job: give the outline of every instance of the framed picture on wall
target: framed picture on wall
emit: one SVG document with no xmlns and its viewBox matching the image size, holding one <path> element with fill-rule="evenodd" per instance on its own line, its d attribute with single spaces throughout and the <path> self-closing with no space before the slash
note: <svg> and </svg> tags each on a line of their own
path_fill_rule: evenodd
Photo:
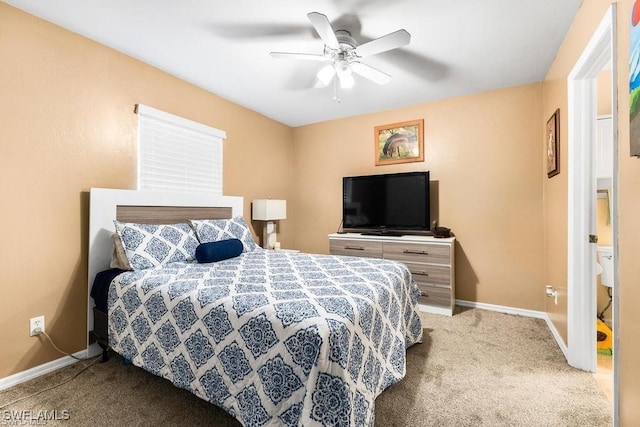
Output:
<svg viewBox="0 0 640 427">
<path fill-rule="evenodd" d="M 545 135 L 546 139 L 547 165 L 547 173 L 549 179 L 559 173 L 559 109 L 557 109 L 547 121 Z"/>
<path fill-rule="evenodd" d="M 416 120 L 375 127 L 374 134 L 374 140 L 375 166 L 412 162 L 420 162 L 424 161 L 424 140 L 423 119 Z"/>
<path fill-rule="evenodd" d="M 631 11 L 630 34 L 630 46 L 629 59 L 630 57 L 629 72 L 630 119 L 630 155 L 640 157 L 640 63 L 638 59 L 640 52 L 640 0 L 636 0 Z"/>
</svg>

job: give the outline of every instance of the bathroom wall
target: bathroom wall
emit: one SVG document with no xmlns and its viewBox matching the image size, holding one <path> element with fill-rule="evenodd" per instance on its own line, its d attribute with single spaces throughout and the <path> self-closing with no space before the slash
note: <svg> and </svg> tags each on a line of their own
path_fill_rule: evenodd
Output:
<svg viewBox="0 0 640 427">
<path fill-rule="evenodd" d="M 596 227 L 598 238 L 598 245 L 607 246 L 611 246 L 613 238 L 608 199 L 606 198 L 598 198 L 597 201 Z M 597 312 L 600 313 L 609 302 L 609 298 L 606 287 L 601 285 L 601 277 L 597 276 Z M 612 313 L 611 308 L 608 308 L 604 314 L 606 324 L 611 328 L 611 321 Z"/>
<path fill-rule="evenodd" d="M 609 206 L 609 199 L 601 192 L 596 203 L 596 229 L 598 237 L 598 244 L 605 246 L 612 246 L 613 235 Z M 599 74 L 597 79 L 598 99 L 597 111 L 599 116 L 612 114 L 611 89 L 611 69 L 606 69 Z M 597 278 L 597 312 L 600 313 L 603 308 L 608 304 L 609 298 L 606 287 L 602 286 L 600 275 Z M 610 326 L 612 313 L 610 307 L 605 313 L 605 323 Z M 596 159 L 597 162 L 602 159 Z"/>
</svg>

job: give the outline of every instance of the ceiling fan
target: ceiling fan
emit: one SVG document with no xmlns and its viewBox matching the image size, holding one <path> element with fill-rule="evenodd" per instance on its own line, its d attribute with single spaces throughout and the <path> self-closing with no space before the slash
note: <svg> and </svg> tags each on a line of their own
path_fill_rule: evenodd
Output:
<svg viewBox="0 0 640 427">
<path fill-rule="evenodd" d="M 392 76 L 375 68 L 360 62 L 361 58 L 394 49 L 409 44 L 411 35 L 405 30 L 401 29 L 360 45 L 356 41 L 346 29 L 334 30 L 326 15 L 316 12 L 312 12 L 307 15 L 313 26 L 325 45 L 323 54 L 276 52 L 271 52 L 270 55 L 275 58 L 298 59 L 325 62 L 330 62 L 318 71 L 316 87 L 325 87 L 334 81 L 334 98 L 338 99 L 338 86 L 343 89 L 351 88 L 355 83 L 353 72 L 378 84 L 387 84 Z M 333 78 L 337 75 L 337 79 Z"/>
</svg>

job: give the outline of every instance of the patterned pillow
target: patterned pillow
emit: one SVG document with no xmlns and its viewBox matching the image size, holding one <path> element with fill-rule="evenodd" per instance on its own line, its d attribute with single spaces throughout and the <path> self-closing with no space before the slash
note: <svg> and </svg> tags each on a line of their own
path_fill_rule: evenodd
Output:
<svg viewBox="0 0 640 427">
<path fill-rule="evenodd" d="M 195 258 L 195 251 L 198 244 L 195 234 L 189 224 L 181 223 L 166 225 L 127 223 L 114 221 L 116 231 L 120 237 L 130 266 L 135 270 L 140 270 L 159 267 L 172 262 L 192 262 Z"/>
<path fill-rule="evenodd" d="M 242 243 L 244 248 L 243 252 L 251 252 L 259 247 L 255 242 L 252 234 L 247 224 L 242 216 L 237 216 L 231 219 L 209 220 L 190 220 L 200 243 L 206 243 L 229 239 L 239 239 Z"/>
</svg>

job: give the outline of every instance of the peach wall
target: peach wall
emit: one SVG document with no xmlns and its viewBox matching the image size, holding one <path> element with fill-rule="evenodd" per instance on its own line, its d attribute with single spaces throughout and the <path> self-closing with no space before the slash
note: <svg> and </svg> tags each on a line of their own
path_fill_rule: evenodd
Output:
<svg viewBox="0 0 640 427">
<path fill-rule="evenodd" d="M 637 219 L 640 215 L 640 200 L 637 195 L 640 187 L 640 159 L 629 157 L 629 97 L 628 93 L 629 65 L 629 32 L 630 12 L 634 0 L 622 0 L 617 2 L 617 39 L 618 71 L 617 84 L 619 117 L 618 130 L 618 187 L 619 191 L 618 206 L 618 221 L 619 277 L 618 288 L 619 310 L 618 314 L 619 324 L 615 325 L 615 332 L 620 342 L 616 350 L 619 360 L 619 405 L 621 426 L 635 426 L 640 418 L 640 373 L 637 362 L 637 356 L 640 352 L 640 342 L 637 338 L 637 332 L 640 328 L 640 313 L 636 307 L 640 297 L 640 288 L 637 281 L 640 276 L 640 264 L 637 260 L 640 249 L 640 229 L 637 225 Z M 567 108 L 567 91 L 566 78 L 610 5 L 608 0 L 591 0 L 584 2 L 544 82 L 544 111 L 545 117 L 558 107 Z M 566 217 L 567 179 L 554 182 L 548 181 L 544 184 L 545 210 L 545 228 L 554 229 L 563 234 L 567 234 L 566 222 L 561 218 Z M 554 242 L 548 234 L 545 243 L 545 281 L 562 285 L 566 282 L 566 238 L 561 242 Z M 552 315 L 557 327 L 566 335 L 566 298 L 559 307 L 554 307 L 548 304 L 547 309 Z M 561 124 L 566 129 L 566 114 Z M 566 166 L 566 155 L 562 164 Z"/>
<path fill-rule="evenodd" d="M 619 124 L 618 128 L 619 148 L 618 159 L 619 163 L 618 176 L 619 202 L 619 234 L 618 238 L 619 256 L 619 324 L 617 330 L 619 339 L 620 405 L 620 425 L 624 427 L 637 425 L 640 415 L 640 370 L 638 366 L 638 354 L 640 354 L 640 341 L 637 336 L 640 329 L 640 312 L 637 305 L 640 300 L 640 264 L 638 260 L 640 253 L 640 228 L 637 223 L 640 216 L 640 198 L 637 193 L 640 186 L 640 158 L 630 157 L 629 111 L 629 26 L 631 9 L 634 2 L 630 0 L 618 1 L 618 88 Z"/>
<path fill-rule="evenodd" d="M 566 344 L 567 340 L 567 284 L 567 229 L 568 225 L 567 196 L 568 192 L 567 173 L 568 134 L 567 129 L 568 104 L 566 78 L 582 51 L 576 53 L 567 48 L 567 44 L 586 44 L 594 30 L 578 21 L 578 36 L 573 32 L 569 34 L 544 83 L 544 123 L 556 109 L 560 107 L 560 163 L 561 173 L 550 179 L 546 177 L 546 168 L 543 173 L 545 203 L 544 207 L 545 217 L 545 259 L 554 261 L 545 263 L 545 283 L 553 285 L 559 292 L 558 305 L 553 304 L 553 300 L 548 299 L 545 303 L 547 311 Z M 611 114 L 611 70 L 604 70 L 598 76 L 597 83 L 598 115 Z M 598 226 L 602 233 L 602 242 L 611 241 L 611 226 L 606 224 L 602 209 L 598 209 Z M 597 287 L 597 309 L 602 309 L 609 302 L 605 288 Z M 602 14 L 596 21 L 596 27 L 607 8 L 601 6 L 594 12 Z M 590 18 L 594 11 L 582 7 L 578 16 L 588 14 Z M 566 55 L 575 56 L 574 62 L 566 61 Z M 547 150 L 543 143 L 542 149 Z M 557 71 L 560 67 L 564 71 Z M 562 72 L 567 72 L 563 77 Z"/>
<path fill-rule="evenodd" d="M 613 235 L 611 219 L 610 215 L 609 202 L 607 198 L 598 198 L 596 202 L 596 226 L 598 238 L 598 245 L 611 246 Z"/>
<path fill-rule="evenodd" d="M 136 140 L 137 118 L 133 112 L 134 104 L 141 103 L 225 130 L 229 138 L 224 143 L 224 193 L 245 196 L 245 217 L 250 218 L 250 202 L 253 198 L 274 197 L 290 199 L 292 195 L 292 129 L 101 45 L 29 15 L 0 2 L 0 118 L 0 191 L 3 201 L 0 218 L 3 223 L 0 313 L 0 378 L 61 357 L 44 339 L 28 336 L 29 317 L 46 315 L 46 329 L 61 349 L 72 352 L 86 348 L 88 191 L 92 187 L 133 189 L 136 185 Z M 293 243 L 291 228 L 284 220 L 280 236 L 285 248 Z M 251 176 L 261 176 L 259 180 L 247 179 Z"/>
<path fill-rule="evenodd" d="M 306 126 L 294 129 L 295 151 L 295 207 L 299 219 L 295 225 L 295 245 L 304 251 L 328 253 L 328 234 L 337 231 L 341 218 L 342 176 L 421 170 L 429 170 L 437 192 L 431 218 L 438 219 L 440 224 L 451 228 L 457 237 L 456 254 L 456 297 L 460 299 L 542 311 L 544 304 L 544 288 L 542 280 L 542 190 L 539 175 L 542 154 L 540 150 L 542 98 L 541 83 L 525 86 L 456 98 L 389 111 L 365 115 Z M 375 126 L 423 118 L 425 129 L 425 162 L 374 167 L 373 130 Z"/>
<path fill-rule="evenodd" d="M 143 103 L 228 131 L 224 149 L 224 193 L 246 196 L 245 217 L 249 217 L 249 200 L 268 196 L 289 199 L 289 220 L 282 222 L 280 237 L 284 247 L 296 247 L 313 252 L 328 252 L 327 234 L 336 230 L 340 219 L 341 177 L 347 175 L 429 169 L 438 187 L 434 216 L 457 234 L 457 298 L 548 311 L 559 330 L 566 335 L 566 299 L 557 307 L 547 306 L 541 290 L 545 283 L 566 283 L 566 144 L 561 144 L 561 174 L 548 181 L 544 172 L 542 139 L 544 123 L 553 110 L 561 105 L 561 141 L 566 141 L 566 77 L 610 3 L 606 0 L 585 0 L 544 83 L 442 101 L 299 128 L 293 130 L 96 43 L 28 15 L 0 2 L 0 118 L 0 187 L 3 198 L 0 220 L 7 226 L 3 235 L 0 312 L 0 378 L 60 357 L 43 340 L 27 337 L 29 317 L 46 314 L 48 331 L 62 348 L 72 352 L 84 348 L 85 337 L 88 189 L 92 187 L 135 188 L 135 117 L 132 112 L 134 103 Z M 619 337 L 621 426 L 633 425 L 640 417 L 640 377 L 635 357 L 640 351 L 636 330 L 640 330 L 640 316 L 635 306 L 640 299 L 639 278 L 640 228 L 636 225 L 640 212 L 640 160 L 629 157 L 628 96 L 628 16 L 633 0 L 621 0 L 619 6 L 619 173 L 620 324 L 617 331 Z M 424 117 L 426 138 L 424 163 L 373 167 L 373 126 Z"/>
<path fill-rule="evenodd" d="M 611 101 L 612 103 L 611 94 L 611 81 L 612 75 L 611 69 L 607 69 L 600 72 L 597 79 L 597 99 L 598 103 L 597 108 L 597 115 L 608 115 L 612 114 Z"/>
<path fill-rule="evenodd" d="M 547 230 L 544 241 L 545 251 L 545 283 L 553 285 L 559 292 L 558 305 L 554 305 L 553 300 L 546 300 L 546 309 L 566 344 L 567 338 L 567 256 L 568 213 L 567 206 L 568 193 L 567 170 L 568 136 L 567 107 L 568 103 L 566 79 L 601 20 L 609 5 L 607 1 L 593 0 L 583 3 L 545 79 L 543 87 L 544 96 L 543 107 L 543 116 L 545 122 L 557 108 L 560 108 L 560 174 L 548 179 L 543 171 L 545 229 Z M 598 103 L 604 109 L 608 109 L 605 101 Z M 545 150 L 544 144 L 541 144 L 541 150 Z"/>
</svg>

